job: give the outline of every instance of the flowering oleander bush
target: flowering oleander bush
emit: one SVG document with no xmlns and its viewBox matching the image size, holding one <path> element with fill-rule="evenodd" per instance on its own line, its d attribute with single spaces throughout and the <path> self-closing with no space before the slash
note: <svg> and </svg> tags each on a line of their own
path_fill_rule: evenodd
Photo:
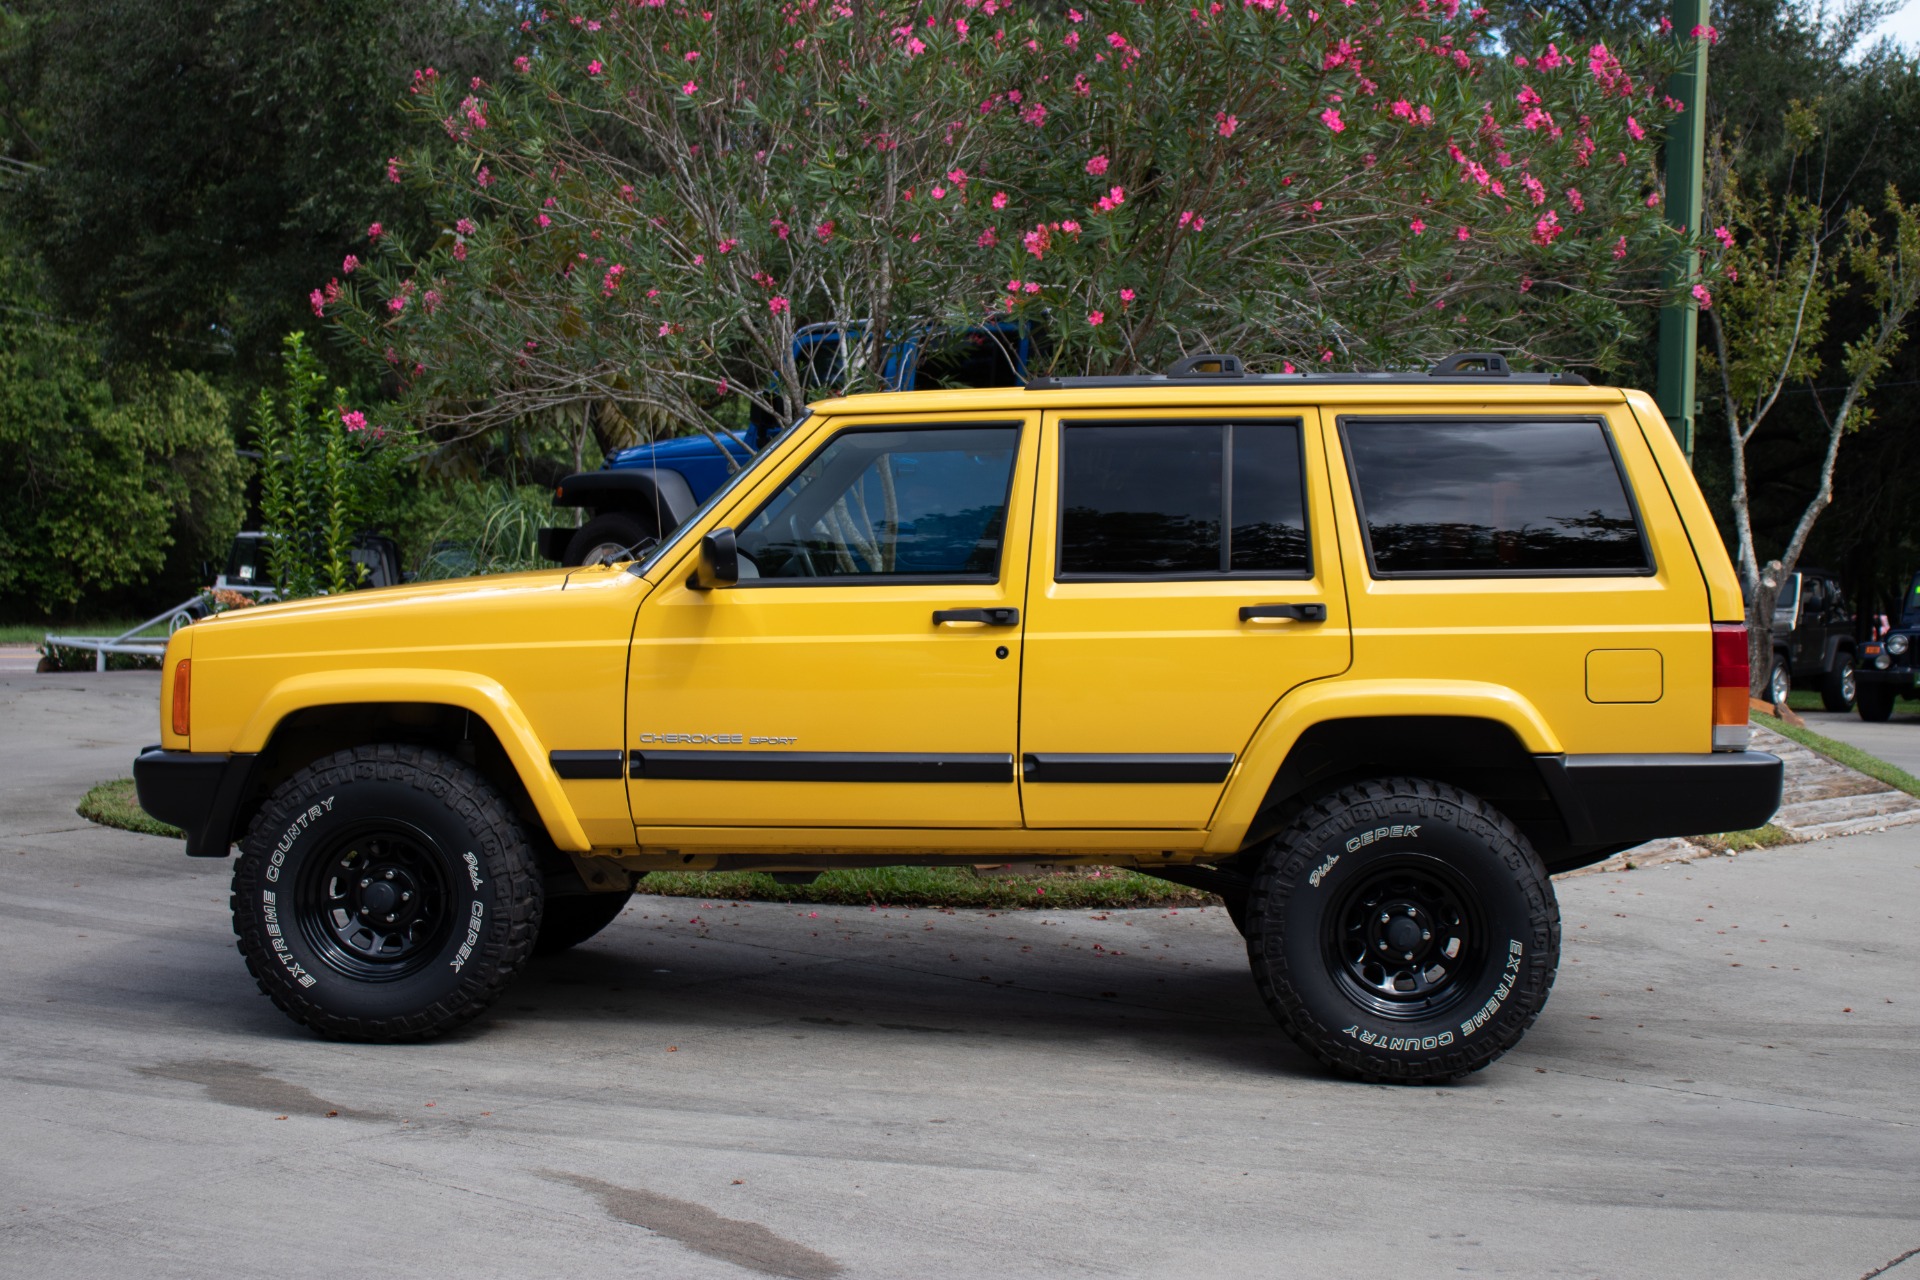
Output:
<svg viewBox="0 0 1920 1280">
<path fill-rule="evenodd" d="M 1448 0 L 1235 0 L 1195 6 L 1103 0 L 1061 10 L 999 0 L 905 0 L 857 6 L 832 0 L 752 0 L 704 11 L 664 0 L 546 9 L 523 27 L 524 51 L 503 83 L 422 67 L 407 100 L 435 137 L 385 163 L 391 180 L 420 184 L 443 220 L 438 242 L 417 255 L 375 223 L 309 301 L 395 374 L 410 409 L 445 432 L 478 431 L 534 411 L 585 402 L 631 406 L 698 429 L 738 421 L 743 396 L 784 421 L 808 398 L 808 376 L 791 355 L 795 327 L 818 321 L 844 326 L 859 356 L 822 372 L 837 386 L 872 386 L 887 343 L 913 331 L 953 334 L 991 319 L 1027 322 L 1047 333 L 1052 373 L 1151 370 L 1194 350 L 1229 350 L 1274 369 L 1396 366 L 1475 346 L 1554 363 L 1607 364 L 1637 330 L 1679 241 L 1663 224 L 1655 160 L 1659 133 L 1677 108 L 1658 89 L 1684 38 L 1658 32 L 1632 46 L 1571 49 L 1549 29 L 1509 29 L 1503 53 L 1487 37 L 1488 12 Z"/>
</svg>

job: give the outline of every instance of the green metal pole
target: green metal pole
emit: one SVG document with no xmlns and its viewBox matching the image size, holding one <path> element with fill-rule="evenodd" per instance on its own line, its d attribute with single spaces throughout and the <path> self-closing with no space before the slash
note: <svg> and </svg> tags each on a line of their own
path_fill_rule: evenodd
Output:
<svg viewBox="0 0 1920 1280">
<path fill-rule="evenodd" d="M 1684 106 L 1666 137 L 1666 213 L 1669 224 L 1690 239 L 1700 232 L 1703 191 L 1708 40 L 1691 38 L 1688 33 L 1709 23 L 1709 0 L 1673 0 L 1671 15 L 1676 37 L 1689 42 L 1690 52 L 1687 61 L 1671 78 L 1666 91 Z M 1655 399 L 1690 462 L 1694 453 L 1698 305 L 1689 297 L 1684 297 L 1661 310 Z M 1686 288 L 1697 279 L 1697 261 L 1693 253 L 1684 253 L 1669 266 L 1665 282 L 1671 287 Z"/>
</svg>

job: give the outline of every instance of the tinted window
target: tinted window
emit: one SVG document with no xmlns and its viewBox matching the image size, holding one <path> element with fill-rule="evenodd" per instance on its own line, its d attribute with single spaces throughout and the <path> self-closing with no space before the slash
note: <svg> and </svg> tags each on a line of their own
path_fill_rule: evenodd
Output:
<svg viewBox="0 0 1920 1280">
<path fill-rule="evenodd" d="M 995 578 L 1019 428 L 1011 426 L 844 432 L 834 437 L 739 531 L 739 548 L 762 579 L 930 576 Z"/>
<path fill-rule="evenodd" d="M 1604 426 L 1594 421 L 1347 421 L 1342 424 L 1349 460 L 1367 531 L 1376 575 L 1472 576 L 1507 573 L 1549 575 L 1649 571 L 1647 552 Z"/>
<path fill-rule="evenodd" d="M 1281 576 L 1303 576 L 1308 568 L 1297 422 L 1240 424 L 1069 424 L 1062 431 L 1062 512 L 1059 573 L 1062 577 L 1166 576 L 1189 577 L 1235 573 Z"/>
</svg>

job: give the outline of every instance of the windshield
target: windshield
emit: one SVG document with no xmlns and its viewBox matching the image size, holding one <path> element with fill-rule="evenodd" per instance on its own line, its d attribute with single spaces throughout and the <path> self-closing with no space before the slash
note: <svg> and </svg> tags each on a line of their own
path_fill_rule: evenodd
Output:
<svg viewBox="0 0 1920 1280">
<path fill-rule="evenodd" d="M 685 531 L 700 523 L 707 514 L 725 499 L 751 475 L 755 474 L 776 450 L 769 445 L 742 464 L 722 486 L 713 493 L 675 530 L 654 547 L 642 558 L 630 564 L 627 571 L 637 576 L 644 576 L 677 545 Z M 778 435 L 777 439 L 784 439 L 811 419 L 810 415 L 799 420 Z"/>
<path fill-rule="evenodd" d="M 1910 585 L 1904 602 L 1900 625 L 1904 627 L 1920 627 L 1920 573 L 1916 573 Z"/>
</svg>

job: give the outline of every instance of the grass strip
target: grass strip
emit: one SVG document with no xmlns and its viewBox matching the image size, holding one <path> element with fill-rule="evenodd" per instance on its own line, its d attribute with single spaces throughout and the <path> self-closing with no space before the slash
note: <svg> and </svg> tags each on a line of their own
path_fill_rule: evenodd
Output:
<svg viewBox="0 0 1920 1280">
<path fill-rule="evenodd" d="M 1790 725 L 1772 716 L 1756 711 L 1752 713 L 1753 721 L 1841 764 L 1914 796 L 1920 797 L 1920 780 L 1894 765 L 1856 747 L 1800 727 Z"/>
<path fill-rule="evenodd" d="M 0 623 L 0 644 L 40 644 L 48 633 L 71 635 L 117 636 L 144 620 L 140 618 L 124 620 L 65 624 L 41 623 Z"/>
<path fill-rule="evenodd" d="M 80 801 L 76 810 L 80 816 L 98 824 L 135 832 L 177 839 L 185 837 L 183 832 L 154 818 L 141 809 L 136 796 L 134 779 L 121 778 L 100 783 L 90 789 Z"/>
<path fill-rule="evenodd" d="M 639 883 L 641 893 L 702 899 L 771 901 L 804 904 L 951 908 L 1036 909 L 1121 908 L 1206 905 L 1216 901 L 1211 895 L 1123 868 L 1080 867 L 1033 875 L 997 875 L 968 868 L 900 866 L 826 870 L 809 885 L 781 884 L 765 873 L 739 872 L 691 873 L 654 871 Z"/>
</svg>

